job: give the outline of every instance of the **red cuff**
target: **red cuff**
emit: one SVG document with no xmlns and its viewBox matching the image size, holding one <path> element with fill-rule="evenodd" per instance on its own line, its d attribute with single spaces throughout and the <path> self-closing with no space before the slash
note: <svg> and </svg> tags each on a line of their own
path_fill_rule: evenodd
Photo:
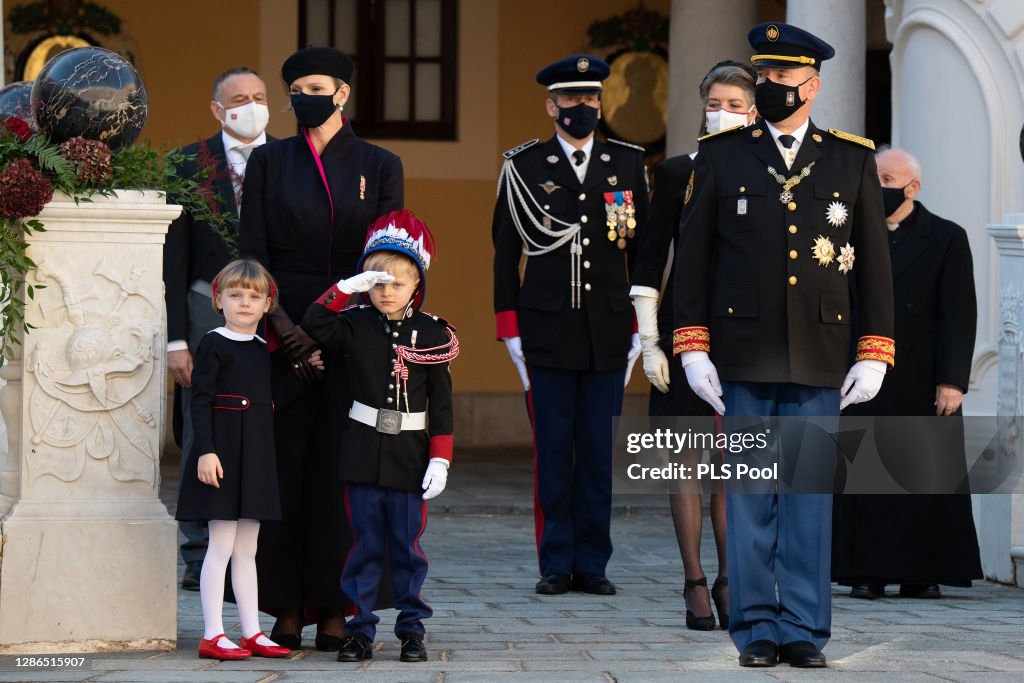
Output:
<svg viewBox="0 0 1024 683">
<path fill-rule="evenodd" d="M 336 284 L 320 295 L 322 296 L 315 302 L 324 306 L 333 312 L 337 313 L 347 306 L 348 295 L 341 291 Z"/>
<path fill-rule="evenodd" d="M 639 331 L 638 324 L 638 320 L 636 316 L 636 312 L 634 308 L 633 315 L 633 320 L 632 333 L 636 335 Z"/>
<path fill-rule="evenodd" d="M 449 434 L 447 435 L 441 435 L 431 436 L 429 448 L 429 458 L 441 458 L 446 460 L 450 463 L 452 459 L 453 447 L 453 435 Z"/>
<path fill-rule="evenodd" d="M 520 336 L 518 325 L 517 311 L 513 310 L 501 311 L 496 313 L 496 326 L 498 339 L 516 337 Z"/>
<path fill-rule="evenodd" d="M 879 360 L 884 362 L 888 365 L 894 367 L 895 344 L 893 339 L 887 337 L 875 336 L 863 336 L 858 340 L 855 362 L 863 360 Z"/>
<path fill-rule="evenodd" d="M 693 351 L 704 351 L 710 353 L 710 336 L 708 327 L 698 326 L 675 329 L 673 337 L 673 354 L 677 355 L 684 352 Z"/>
</svg>

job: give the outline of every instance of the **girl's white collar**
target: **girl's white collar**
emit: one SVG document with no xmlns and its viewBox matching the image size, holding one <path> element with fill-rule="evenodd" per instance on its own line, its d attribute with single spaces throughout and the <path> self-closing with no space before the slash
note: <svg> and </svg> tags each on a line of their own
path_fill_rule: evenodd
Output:
<svg viewBox="0 0 1024 683">
<path fill-rule="evenodd" d="M 225 327 L 217 327 L 211 331 L 215 332 L 229 339 L 236 341 L 249 341 L 255 338 L 261 342 L 266 343 L 265 340 L 258 335 L 252 334 L 243 334 L 232 331 Z"/>
</svg>

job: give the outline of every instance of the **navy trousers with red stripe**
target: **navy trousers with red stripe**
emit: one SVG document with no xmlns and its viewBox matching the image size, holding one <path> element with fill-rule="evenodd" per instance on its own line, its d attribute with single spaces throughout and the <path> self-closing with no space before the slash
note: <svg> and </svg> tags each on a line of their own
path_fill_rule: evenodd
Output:
<svg viewBox="0 0 1024 683">
<path fill-rule="evenodd" d="M 341 579 L 341 588 L 355 605 L 355 614 L 345 625 L 346 635 L 362 634 L 370 640 L 374 639 L 379 618 L 373 613 L 386 556 L 389 560 L 395 597 L 395 608 L 400 611 L 395 626 L 396 635 L 411 634 L 424 635 L 422 620 L 432 616 L 432 609 L 420 598 L 420 590 L 427 574 L 428 562 L 419 544 L 427 520 L 426 503 L 419 493 L 394 490 L 371 485 L 348 483 L 345 490 L 345 503 L 354 538 L 353 547 L 346 560 Z"/>
<path fill-rule="evenodd" d="M 612 551 L 610 528 L 612 477 L 613 416 L 621 415 L 623 395 L 624 371 L 566 370 L 529 366 L 531 387 L 528 396 L 535 443 L 535 519 L 541 575 L 583 573 L 603 576 Z"/>
</svg>

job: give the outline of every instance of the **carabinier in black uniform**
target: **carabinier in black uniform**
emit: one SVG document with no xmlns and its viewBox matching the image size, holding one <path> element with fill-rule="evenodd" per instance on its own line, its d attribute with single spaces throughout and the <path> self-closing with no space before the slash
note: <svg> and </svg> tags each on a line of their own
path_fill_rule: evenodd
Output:
<svg viewBox="0 0 1024 683">
<path fill-rule="evenodd" d="M 827 43 L 796 27 L 777 23 L 756 25 L 747 37 L 756 54 L 751 59 L 759 74 L 755 101 L 766 122 L 713 135 L 701 143 L 687 189 L 676 259 L 674 352 L 681 355 L 690 387 L 727 416 L 821 416 L 827 429 L 837 429 L 840 405 L 870 400 L 879 388 L 887 365 L 893 364 L 893 294 L 883 206 L 871 141 L 840 131 L 818 129 L 809 119 L 820 63 L 835 53 Z M 727 552 L 730 577 L 730 635 L 739 649 L 741 666 L 772 666 L 783 660 L 795 666 L 826 666 L 821 649 L 829 639 L 831 623 L 830 557 L 831 495 L 739 494 L 727 492 Z M 850 277 L 856 280 L 861 331 L 853 367 L 848 366 L 852 346 Z M 834 450 L 811 460 L 831 473 Z"/>
<path fill-rule="evenodd" d="M 506 341 L 526 387 L 536 446 L 536 486 L 535 517 L 541 578 L 536 591 L 543 594 L 564 593 L 571 587 L 590 593 L 613 594 L 615 589 L 604 574 L 612 550 L 610 535 L 612 416 L 620 414 L 627 357 L 639 355 L 639 341 L 632 346 L 633 315 L 629 295 L 629 269 L 634 255 L 636 230 L 645 222 L 648 200 L 642 149 L 628 143 L 596 141 L 593 134 L 600 112 L 599 92 L 610 68 L 595 56 L 577 55 L 552 64 L 539 73 L 536 80 L 549 89 L 548 112 L 555 120 L 556 135 L 544 143 L 534 139 L 505 153 L 493 223 L 494 259 L 494 298 L 498 338 Z M 521 280 L 519 266 L 523 254 L 528 258 Z"/>
</svg>

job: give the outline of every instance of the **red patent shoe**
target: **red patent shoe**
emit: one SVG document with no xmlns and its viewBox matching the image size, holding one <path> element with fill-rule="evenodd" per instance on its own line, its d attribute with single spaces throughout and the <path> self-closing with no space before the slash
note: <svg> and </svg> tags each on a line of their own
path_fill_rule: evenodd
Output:
<svg viewBox="0 0 1024 683">
<path fill-rule="evenodd" d="M 271 658 L 278 658 L 288 656 L 292 654 L 292 650 L 283 646 L 275 645 L 263 645 L 258 643 L 257 640 L 260 636 L 265 636 L 264 632 L 258 632 L 252 638 L 241 638 L 241 647 L 251 652 L 252 656 Z"/>
<path fill-rule="evenodd" d="M 198 648 L 198 653 L 200 658 L 209 658 L 221 660 L 235 660 L 249 658 L 253 653 L 249 650 L 243 647 L 239 648 L 225 648 L 218 645 L 219 639 L 224 638 L 225 634 L 221 634 L 211 639 L 201 639 Z"/>
</svg>

